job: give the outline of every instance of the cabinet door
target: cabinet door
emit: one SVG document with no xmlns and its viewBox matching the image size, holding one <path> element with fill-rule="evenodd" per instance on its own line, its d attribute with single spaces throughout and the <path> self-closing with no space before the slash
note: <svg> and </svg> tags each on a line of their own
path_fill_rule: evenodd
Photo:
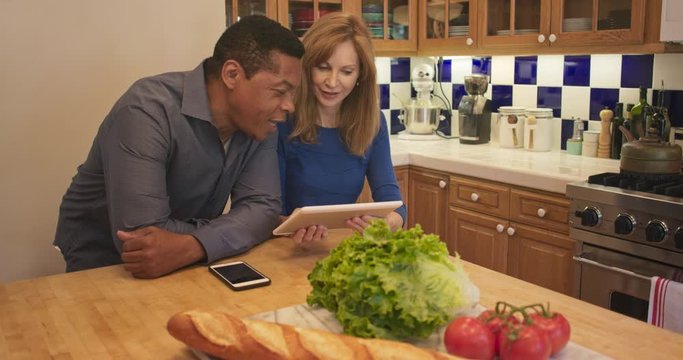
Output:
<svg viewBox="0 0 683 360">
<path fill-rule="evenodd" d="M 446 229 L 445 224 L 446 220 L 448 185 L 448 176 L 444 174 L 418 169 L 411 169 L 409 176 L 409 185 L 408 198 L 410 201 L 408 205 L 408 226 L 412 227 L 416 224 L 420 224 L 425 233 L 433 233 L 439 235 L 442 240 L 446 241 L 445 233 Z"/>
<path fill-rule="evenodd" d="M 521 46 L 527 49 L 532 48 L 543 48 L 547 47 L 546 37 L 550 30 L 551 0 L 483 0 L 479 17 L 480 46 L 491 47 L 509 47 L 513 46 L 517 48 Z"/>
<path fill-rule="evenodd" d="M 409 175 L 409 170 L 407 166 L 402 166 L 404 167 L 399 167 L 395 168 L 395 172 L 397 181 L 403 201 L 407 205 L 409 201 L 408 197 Z"/>
<path fill-rule="evenodd" d="M 638 44 L 643 43 L 645 23 L 645 0 L 553 0 L 550 40 L 553 46 L 600 45 Z"/>
<path fill-rule="evenodd" d="M 448 247 L 451 254 L 455 251 L 460 255 L 462 259 L 502 273 L 507 273 L 507 261 L 508 243 L 506 231 L 509 223 L 505 220 L 450 206 L 448 212 Z"/>
<path fill-rule="evenodd" d="M 417 52 L 417 0 L 364 0 L 360 1 L 354 0 L 348 0 L 345 2 L 350 3 L 349 9 L 364 19 L 367 25 L 373 39 L 373 44 L 375 51 L 384 54 L 390 54 L 394 52 Z"/>
<path fill-rule="evenodd" d="M 226 26 L 230 26 L 236 22 L 242 17 L 250 15 L 263 15 L 273 19 L 277 19 L 277 5 L 276 0 L 225 0 L 226 16 Z"/>
<path fill-rule="evenodd" d="M 462 50 L 472 49 L 477 47 L 477 13 L 479 0 L 420 0 L 419 9 L 419 37 L 420 51 L 439 51 L 446 47 L 450 50 L 464 49 Z"/>
<path fill-rule="evenodd" d="M 575 241 L 565 235 L 539 229 L 512 222 L 509 229 L 513 229 L 513 234 L 508 236 L 509 246 L 508 259 L 509 275 L 570 296 L 573 294 L 573 283 L 574 271 L 572 258 L 575 251 Z"/>
<path fill-rule="evenodd" d="M 349 9 L 343 0 L 286 0 L 284 1 L 278 1 L 278 19 L 281 24 L 292 29 L 297 36 L 302 37 L 311 25 L 318 19 L 328 13 L 338 11 L 348 11 Z"/>
<path fill-rule="evenodd" d="M 394 169 L 396 178 L 400 191 L 403 202 L 407 204 L 408 186 L 408 175 L 409 175 L 407 167 L 398 167 Z M 361 194 L 360 194 L 356 202 L 373 202 L 372 193 L 368 183 L 366 178 Z"/>
</svg>

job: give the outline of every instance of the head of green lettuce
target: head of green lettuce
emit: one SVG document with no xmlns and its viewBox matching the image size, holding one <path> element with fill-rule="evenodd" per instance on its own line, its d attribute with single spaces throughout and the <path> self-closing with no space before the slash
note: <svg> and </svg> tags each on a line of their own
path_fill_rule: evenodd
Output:
<svg viewBox="0 0 683 360">
<path fill-rule="evenodd" d="M 452 319 L 458 312 L 471 308 L 479 301 L 479 289 L 472 283 L 464 270 L 457 254 L 455 258 L 449 256 L 447 248 L 437 235 L 425 235 L 419 224 L 411 229 L 392 232 L 382 220 L 376 220 L 361 234 L 356 233 L 352 236 L 343 240 L 328 256 L 317 263 L 308 277 L 313 290 L 306 299 L 309 305 L 319 305 L 333 312 L 347 334 L 366 338 L 375 337 L 391 339 L 425 338 Z"/>
</svg>

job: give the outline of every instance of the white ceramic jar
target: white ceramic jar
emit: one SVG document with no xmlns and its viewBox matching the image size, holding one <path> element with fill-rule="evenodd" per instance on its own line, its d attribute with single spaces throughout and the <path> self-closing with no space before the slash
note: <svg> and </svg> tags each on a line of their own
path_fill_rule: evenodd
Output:
<svg viewBox="0 0 683 360">
<path fill-rule="evenodd" d="M 524 149 L 531 151 L 550 151 L 552 143 L 552 129 L 553 113 L 552 109 L 546 108 L 531 108 L 526 110 L 526 121 L 524 129 Z"/>
<path fill-rule="evenodd" d="M 508 106 L 501 106 L 498 110 L 498 141 L 500 146 L 506 148 L 521 148 L 524 144 L 524 125 L 526 118 L 526 109 L 522 107 Z"/>
</svg>

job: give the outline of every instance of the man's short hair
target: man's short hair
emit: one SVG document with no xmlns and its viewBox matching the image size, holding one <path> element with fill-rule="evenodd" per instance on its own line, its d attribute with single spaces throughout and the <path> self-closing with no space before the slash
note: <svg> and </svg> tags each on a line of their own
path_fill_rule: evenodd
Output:
<svg viewBox="0 0 683 360">
<path fill-rule="evenodd" d="M 207 60 L 207 73 L 215 76 L 219 74 L 224 63 L 228 60 L 235 60 L 243 67 L 248 79 L 260 70 L 276 71 L 277 64 L 274 64 L 270 55 L 273 50 L 299 59 L 303 56 L 304 48 L 301 42 L 295 34 L 275 21 L 261 15 L 245 16 L 236 23 L 226 29 L 215 45 L 213 56 Z"/>
</svg>

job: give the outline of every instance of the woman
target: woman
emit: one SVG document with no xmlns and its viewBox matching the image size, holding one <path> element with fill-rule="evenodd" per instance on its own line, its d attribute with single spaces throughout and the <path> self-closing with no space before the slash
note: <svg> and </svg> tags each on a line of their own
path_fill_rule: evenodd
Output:
<svg viewBox="0 0 683 360">
<path fill-rule="evenodd" d="M 295 96 L 296 114 L 286 122 L 278 124 L 279 135 L 278 150 L 282 189 L 283 215 L 288 216 L 296 208 L 303 206 L 354 203 L 362 190 L 366 176 L 375 201 L 402 200 L 391 162 L 388 132 L 386 122 L 379 109 L 378 92 L 374 55 L 369 32 L 362 20 L 353 15 L 345 13 L 332 13 L 321 18 L 307 31 L 303 39 L 305 53 L 302 59 L 302 82 Z M 323 239 L 327 236 L 327 227 L 320 225 L 298 230 L 292 237 L 298 242 Z M 405 223 L 406 209 L 405 204 L 384 218 L 392 230 L 400 227 Z M 372 219 L 368 215 L 347 220 L 347 226 L 361 232 Z"/>
</svg>

